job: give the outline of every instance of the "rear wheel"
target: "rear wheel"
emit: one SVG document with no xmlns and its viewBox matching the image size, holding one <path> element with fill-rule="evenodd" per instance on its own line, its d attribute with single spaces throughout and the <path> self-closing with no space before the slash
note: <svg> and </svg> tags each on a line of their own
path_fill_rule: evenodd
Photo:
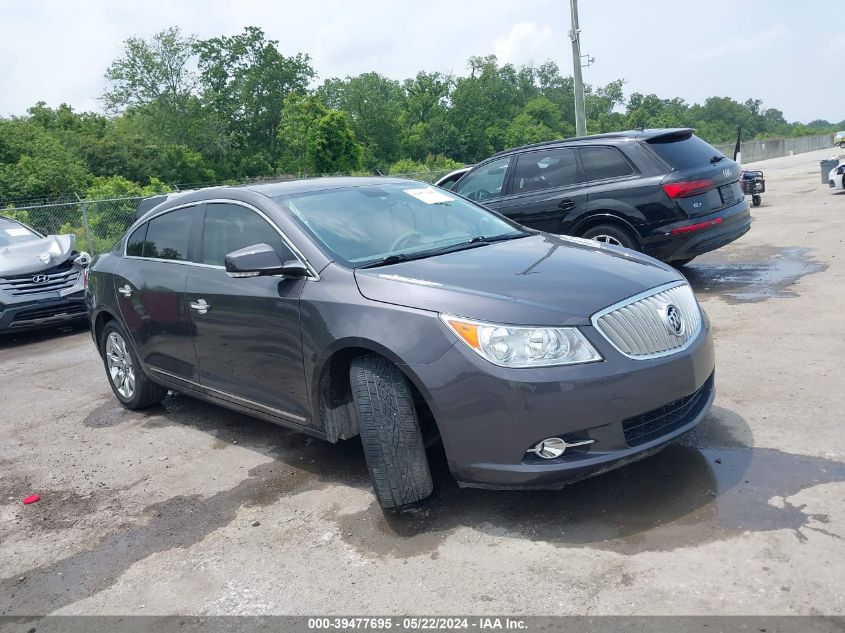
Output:
<svg viewBox="0 0 845 633">
<path fill-rule="evenodd" d="M 410 386 L 401 371 L 386 359 L 376 354 L 366 354 L 353 360 L 350 369 L 350 377 L 352 392 L 358 415 L 360 436 L 376 496 L 382 508 L 395 510 L 428 497 L 433 490 L 433 486 L 423 440 Z"/>
<path fill-rule="evenodd" d="M 592 240 L 632 249 L 638 250 L 638 243 L 636 239 L 627 229 L 615 224 L 602 224 L 591 227 L 584 232 L 581 237 Z"/>
<path fill-rule="evenodd" d="M 113 393 L 126 408 L 133 410 L 146 408 L 159 403 L 167 395 L 167 389 L 151 381 L 141 367 L 130 340 L 122 328 L 114 321 L 110 321 L 103 329 L 100 348 L 106 371 Z"/>
<path fill-rule="evenodd" d="M 760 206 L 761 202 L 761 196 L 756 194 L 752 196 L 752 204 L 755 208 L 756 207 Z"/>
<path fill-rule="evenodd" d="M 839 143 L 839 147 L 842 149 L 845 149 L 845 141 L 843 141 Z"/>
</svg>

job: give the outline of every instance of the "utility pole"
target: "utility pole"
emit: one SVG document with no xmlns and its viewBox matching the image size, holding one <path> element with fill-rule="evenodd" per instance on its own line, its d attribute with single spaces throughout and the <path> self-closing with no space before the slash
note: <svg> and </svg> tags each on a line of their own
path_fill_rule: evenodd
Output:
<svg viewBox="0 0 845 633">
<path fill-rule="evenodd" d="M 572 42 L 573 60 L 574 93 L 575 105 L 576 131 L 577 136 L 582 136 L 586 135 L 586 123 L 584 93 L 582 74 L 582 56 L 580 50 L 580 33 L 578 19 L 578 15 L 577 0 L 570 0 L 571 14 L 571 29 L 569 33 Z"/>
</svg>

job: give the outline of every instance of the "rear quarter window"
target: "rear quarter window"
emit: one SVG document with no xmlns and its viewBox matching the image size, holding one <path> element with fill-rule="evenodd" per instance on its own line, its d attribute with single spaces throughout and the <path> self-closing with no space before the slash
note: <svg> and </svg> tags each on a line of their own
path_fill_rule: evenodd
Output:
<svg viewBox="0 0 845 633">
<path fill-rule="evenodd" d="M 143 256 L 143 249 L 147 228 L 147 224 L 145 223 L 139 227 L 131 234 L 127 240 L 126 249 L 126 254 L 130 256 Z"/>
<path fill-rule="evenodd" d="M 724 156 L 721 152 L 714 147 L 693 134 L 688 135 L 660 137 L 647 141 L 647 145 L 665 161 L 669 166 L 679 170 L 707 165 L 715 157 Z"/>
</svg>

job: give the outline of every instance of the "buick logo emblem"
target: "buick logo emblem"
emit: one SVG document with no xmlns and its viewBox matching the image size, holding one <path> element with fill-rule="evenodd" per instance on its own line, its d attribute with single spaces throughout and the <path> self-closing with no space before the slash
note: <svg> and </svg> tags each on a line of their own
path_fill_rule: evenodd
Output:
<svg viewBox="0 0 845 633">
<path fill-rule="evenodd" d="M 733 174 L 732 173 L 731 169 L 723 169 L 722 172 L 725 177 L 729 177 Z"/>
<path fill-rule="evenodd" d="M 40 274 L 38 275 L 34 275 L 32 278 L 32 282 L 37 284 L 46 283 L 49 279 L 48 275 L 44 274 Z"/>
<path fill-rule="evenodd" d="M 668 331 L 677 336 L 682 336 L 684 329 L 684 323 L 680 311 L 676 306 L 669 304 L 665 310 L 664 320 Z"/>
</svg>

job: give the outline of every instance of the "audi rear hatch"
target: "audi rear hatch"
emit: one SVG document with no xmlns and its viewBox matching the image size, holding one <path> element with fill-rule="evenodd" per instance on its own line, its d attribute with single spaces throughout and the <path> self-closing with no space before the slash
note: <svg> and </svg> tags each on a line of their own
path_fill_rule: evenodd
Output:
<svg viewBox="0 0 845 633">
<path fill-rule="evenodd" d="M 661 182 L 661 186 L 666 195 L 671 199 L 690 217 L 710 214 L 737 204 L 744 199 L 739 182 L 740 167 L 714 147 L 693 134 L 691 129 L 673 130 L 644 139 L 644 144 L 660 158 L 671 170 Z"/>
</svg>

